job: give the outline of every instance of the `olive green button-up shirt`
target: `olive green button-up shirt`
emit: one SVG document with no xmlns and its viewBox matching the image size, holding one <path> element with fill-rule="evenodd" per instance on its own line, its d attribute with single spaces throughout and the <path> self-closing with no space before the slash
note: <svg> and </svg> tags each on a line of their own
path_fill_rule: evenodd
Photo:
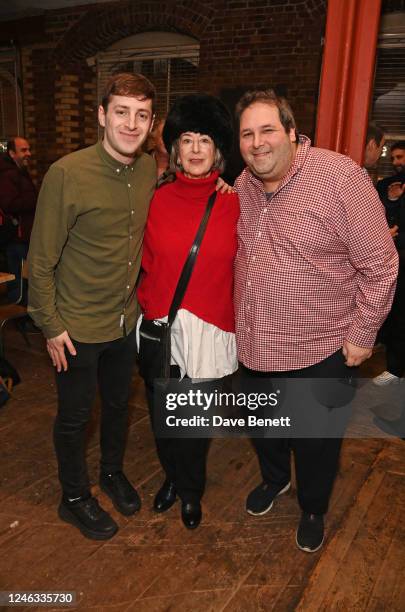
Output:
<svg viewBox="0 0 405 612">
<path fill-rule="evenodd" d="M 93 343 L 115 340 L 134 328 L 137 312 L 135 285 L 141 264 L 143 234 L 150 202 L 156 182 L 156 166 L 152 158 L 144 153 L 128 166 L 117 161 L 106 152 L 102 144 L 98 144 L 68 155 L 52 165 L 44 179 L 39 196 L 28 256 L 29 278 L 29 299 L 28 312 L 47 338 L 55 337 L 66 330 L 72 338 L 81 342 Z"/>
</svg>

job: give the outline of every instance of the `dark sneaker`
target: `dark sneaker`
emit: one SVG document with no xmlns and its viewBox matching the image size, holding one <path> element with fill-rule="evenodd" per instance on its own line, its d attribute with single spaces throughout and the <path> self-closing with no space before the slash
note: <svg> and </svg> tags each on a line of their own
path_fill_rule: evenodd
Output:
<svg viewBox="0 0 405 612">
<path fill-rule="evenodd" d="M 322 546 L 324 539 L 324 528 L 323 515 L 316 515 L 303 512 L 301 518 L 296 534 L 296 544 L 300 550 L 311 553 L 318 551 Z"/>
<path fill-rule="evenodd" d="M 248 495 L 246 502 L 246 510 L 249 514 L 257 516 L 264 515 L 272 508 L 274 500 L 277 496 L 286 492 L 290 489 L 291 483 L 289 482 L 283 487 L 278 487 L 273 484 L 270 484 L 263 482 Z"/>
<path fill-rule="evenodd" d="M 128 480 L 122 471 L 120 471 L 110 474 L 100 474 L 100 487 L 111 499 L 116 510 L 126 516 L 132 515 L 140 509 L 141 505 L 140 497 L 135 489 Z"/>
<path fill-rule="evenodd" d="M 109 514 L 101 508 L 97 500 L 91 496 L 84 498 L 79 498 L 73 501 L 68 501 L 62 500 L 58 510 L 59 517 L 64 521 L 78 528 L 85 537 L 96 540 L 104 540 L 112 538 L 118 530 L 118 526 Z"/>
</svg>

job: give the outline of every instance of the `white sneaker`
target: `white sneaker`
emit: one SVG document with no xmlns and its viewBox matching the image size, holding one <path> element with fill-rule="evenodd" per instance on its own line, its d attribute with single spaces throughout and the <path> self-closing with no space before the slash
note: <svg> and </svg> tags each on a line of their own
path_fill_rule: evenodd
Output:
<svg viewBox="0 0 405 612">
<path fill-rule="evenodd" d="M 372 382 L 376 385 L 379 386 L 386 386 L 392 384 L 398 384 L 401 382 L 401 378 L 393 374 L 388 371 L 384 371 L 379 375 L 374 378 Z"/>
</svg>

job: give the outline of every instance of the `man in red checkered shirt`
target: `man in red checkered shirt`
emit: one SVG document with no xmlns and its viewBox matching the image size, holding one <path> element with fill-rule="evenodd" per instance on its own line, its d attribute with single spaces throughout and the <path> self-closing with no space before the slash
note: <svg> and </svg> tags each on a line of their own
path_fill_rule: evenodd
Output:
<svg viewBox="0 0 405 612">
<path fill-rule="evenodd" d="M 239 102 L 236 110 L 240 125 L 240 150 L 247 167 L 237 179 L 235 187 L 240 199 L 239 246 L 236 260 L 235 293 L 236 329 L 242 376 L 250 379 L 255 377 L 350 378 L 354 368 L 370 357 L 377 332 L 389 311 L 395 287 L 398 263 L 396 251 L 386 223 L 383 207 L 366 172 L 348 157 L 330 151 L 314 148 L 306 136 L 298 135 L 293 114 L 287 102 L 269 90 L 246 93 Z M 338 466 L 342 437 L 306 438 L 292 439 L 256 438 L 254 441 L 264 482 L 247 497 L 247 512 L 260 516 L 269 511 L 276 496 L 290 488 L 290 450 L 294 452 L 298 498 L 302 514 L 296 537 L 298 548 L 312 553 L 322 546 L 324 534 L 323 521 Z"/>
</svg>

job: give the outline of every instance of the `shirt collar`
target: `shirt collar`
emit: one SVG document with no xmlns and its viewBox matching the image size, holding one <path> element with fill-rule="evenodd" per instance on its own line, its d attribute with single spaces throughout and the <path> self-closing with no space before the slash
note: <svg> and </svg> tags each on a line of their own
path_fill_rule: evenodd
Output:
<svg viewBox="0 0 405 612">
<path fill-rule="evenodd" d="M 139 156 L 135 157 L 134 161 L 130 164 L 125 164 L 119 161 L 110 155 L 106 150 L 103 145 L 101 140 L 97 142 L 96 147 L 98 153 L 103 162 L 107 165 L 119 176 L 126 168 L 134 169 L 133 168 L 137 161 Z"/>
<path fill-rule="evenodd" d="M 302 168 L 311 147 L 311 141 L 306 135 L 299 134 L 299 143 L 294 160 L 287 173 L 283 178 L 277 188 L 273 193 L 274 195 L 287 184 L 294 175 Z M 248 168 L 249 181 L 264 191 L 264 187 L 262 181 L 255 176 Z"/>
</svg>

